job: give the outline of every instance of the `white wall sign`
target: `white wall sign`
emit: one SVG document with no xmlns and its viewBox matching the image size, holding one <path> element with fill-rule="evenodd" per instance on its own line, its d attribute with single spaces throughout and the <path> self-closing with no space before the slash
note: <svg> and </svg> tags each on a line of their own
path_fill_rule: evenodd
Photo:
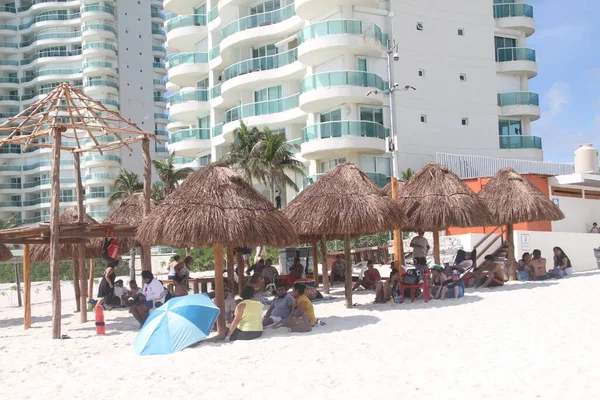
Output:
<svg viewBox="0 0 600 400">
<path fill-rule="evenodd" d="M 531 250 L 530 245 L 530 238 L 529 234 L 521 234 L 521 250 L 524 251 L 529 251 Z"/>
</svg>

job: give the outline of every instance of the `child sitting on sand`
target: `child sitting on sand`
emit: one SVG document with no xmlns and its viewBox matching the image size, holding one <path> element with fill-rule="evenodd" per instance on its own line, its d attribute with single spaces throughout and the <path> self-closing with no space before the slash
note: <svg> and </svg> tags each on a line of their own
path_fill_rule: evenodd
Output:
<svg viewBox="0 0 600 400">
<path fill-rule="evenodd" d="M 456 299 L 460 298 L 464 296 L 464 283 L 462 279 L 458 270 L 454 270 L 450 279 L 442 283 L 442 288 L 441 297 L 443 301 L 447 298 L 452 298 Z"/>
</svg>

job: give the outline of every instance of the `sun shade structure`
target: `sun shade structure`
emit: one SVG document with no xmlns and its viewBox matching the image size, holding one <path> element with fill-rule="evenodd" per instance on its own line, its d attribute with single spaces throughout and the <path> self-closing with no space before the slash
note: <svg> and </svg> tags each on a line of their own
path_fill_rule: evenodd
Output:
<svg viewBox="0 0 600 400">
<path fill-rule="evenodd" d="M 440 263 L 439 246 L 439 231 L 452 227 L 464 227 L 487 226 L 493 221 L 489 211 L 484 203 L 462 180 L 445 166 L 435 163 L 430 163 L 419 171 L 404 185 L 399 194 L 399 203 L 408 217 L 408 225 L 404 226 L 411 231 L 432 231 L 434 238 L 434 258 L 436 263 Z"/>
<path fill-rule="evenodd" d="M 401 265 L 405 265 L 405 259 L 403 238 L 402 233 L 400 229 L 396 229 L 393 233 L 394 247 L 393 246 L 394 254 L 394 261 Z M 393 200 L 398 201 L 400 192 L 404 186 L 405 182 L 396 179 L 392 176 L 391 182 L 384 186 L 383 191 L 386 195 L 391 197 Z M 392 188 L 395 184 L 396 188 L 396 193 L 393 193 Z"/>
<path fill-rule="evenodd" d="M 6 136 L 0 143 L 0 148 L 4 145 L 21 145 L 23 151 L 35 150 L 41 148 L 51 148 L 51 180 L 50 225 L 39 227 L 11 230 L 12 237 L 0 234 L 1 243 L 17 243 L 19 239 L 24 245 L 24 279 L 27 292 L 28 283 L 29 244 L 45 243 L 49 242 L 49 252 L 52 293 L 52 335 L 54 339 L 61 339 L 61 304 L 59 266 L 60 260 L 60 243 L 78 243 L 80 287 L 84 289 L 87 284 L 86 279 L 84 240 L 64 232 L 59 221 L 61 152 L 71 152 L 75 172 L 78 224 L 85 224 L 83 200 L 83 189 L 81 177 L 81 154 L 97 152 L 101 154 L 125 147 L 132 151 L 131 143 L 141 142 L 144 164 L 144 214 L 148 215 L 150 207 L 151 171 L 150 140 L 157 140 L 154 134 L 144 131 L 134 123 L 124 118 L 117 112 L 110 110 L 78 89 L 73 88 L 65 82 L 58 85 L 42 99 L 34 103 L 15 116 L 8 118 L 0 127 L 0 136 Z M 30 327 L 30 296 L 25 293 L 25 328 Z M 85 290 L 81 290 L 81 322 L 87 321 Z M 102 227 L 85 231 L 86 237 L 103 237 L 104 233 Z M 142 264 L 150 265 L 150 248 L 142 248 Z M 64 227 L 72 234 L 78 230 L 82 232 L 82 227 Z"/>
<path fill-rule="evenodd" d="M 285 215 L 289 217 L 299 236 L 304 237 L 325 237 L 329 239 L 345 239 L 345 248 L 346 270 L 345 276 L 346 292 L 346 307 L 352 307 L 352 268 L 350 254 L 350 238 L 357 236 L 392 230 L 399 228 L 407 222 L 400 204 L 394 201 L 381 190 L 368 176 L 352 163 L 343 163 L 328 171 L 314 183 L 300 193 L 284 210 Z"/>
<path fill-rule="evenodd" d="M 0 244 L 0 262 L 5 262 L 11 260 L 13 257 L 13 255 L 9 248 L 5 245 L 4 244 Z"/>
<path fill-rule="evenodd" d="M 391 187 L 392 185 L 393 184 L 389 183 L 385 185 L 382 190 L 386 195 L 391 197 L 392 195 L 392 191 Z M 405 182 L 399 181 L 397 183 L 397 192 L 399 196 L 401 192 L 401 191 L 405 184 Z"/>
<path fill-rule="evenodd" d="M 487 206 L 491 213 L 495 224 L 500 225 L 507 225 L 507 233 L 509 268 L 509 275 L 511 280 L 516 279 L 516 269 L 514 249 L 514 224 L 523 222 L 554 221 L 563 219 L 565 214 L 542 192 L 534 185 L 511 168 L 503 168 L 497 172 L 481 190 L 478 195 Z"/>
<path fill-rule="evenodd" d="M 140 225 L 137 232 L 137 238 L 142 244 L 178 247 L 213 247 L 215 266 L 215 284 L 217 304 L 221 311 L 218 321 L 219 333 L 224 333 L 223 247 L 251 247 L 259 245 L 282 247 L 296 243 L 298 239 L 290 222 L 281 211 L 277 210 L 272 203 L 232 170 L 223 163 L 215 162 L 193 173 L 173 192 L 148 215 Z"/>
</svg>

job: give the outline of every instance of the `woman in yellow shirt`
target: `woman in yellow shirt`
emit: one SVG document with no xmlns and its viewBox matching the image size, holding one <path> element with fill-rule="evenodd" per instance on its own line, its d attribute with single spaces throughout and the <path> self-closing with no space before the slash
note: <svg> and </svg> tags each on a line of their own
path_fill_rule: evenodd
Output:
<svg viewBox="0 0 600 400">
<path fill-rule="evenodd" d="M 230 341 L 241 340 L 251 340 L 261 337 L 263 332 L 262 318 L 263 308 L 263 304 L 253 299 L 254 295 L 254 288 L 250 286 L 243 287 L 241 295 L 243 301 L 238 304 L 235 310 L 234 319 L 228 332 L 225 339 Z"/>
<path fill-rule="evenodd" d="M 317 325 L 317 320 L 314 313 L 314 307 L 310 300 L 305 294 L 306 285 L 301 283 L 294 283 L 292 295 L 295 299 L 292 308 L 291 313 L 287 320 L 281 322 L 273 326 L 273 328 L 277 328 L 281 326 L 286 326 L 293 332 L 307 332 L 311 331 L 313 326 Z"/>
</svg>

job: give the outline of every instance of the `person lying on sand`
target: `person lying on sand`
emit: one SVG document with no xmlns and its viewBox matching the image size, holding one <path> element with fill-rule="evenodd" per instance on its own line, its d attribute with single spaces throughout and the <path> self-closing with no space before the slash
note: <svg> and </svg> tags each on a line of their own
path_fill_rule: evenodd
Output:
<svg viewBox="0 0 600 400">
<path fill-rule="evenodd" d="M 493 255 L 486 255 L 483 263 L 475 275 L 476 283 L 476 287 L 480 287 L 484 288 L 489 287 L 496 287 L 504 285 L 504 271 L 501 265 L 496 263 Z"/>
<path fill-rule="evenodd" d="M 375 290 L 379 281 L 381 280 L 381 276 L 378 270 L 374 268 L 373 261 L 369 260 L 367 263 L 367 269 L 364 274 L 363 279 L 359 279 L 352 289 L 353 291 L 357 289 L 361 286 L 368 290 Z"/>
<path fill-rule="evenodd" d="M 272 326 L 273 330 L 280 327 L 285 327 L 289 328 L 291 332 L 308 332 L 312 330 L 312 327 L 316 326 L 317 322 L 314 312 L 314 308 L 311 302 L 305 294 L 306 285 L 299 283 L 295 283 L 292 295 L 295 299 L 292 305 L 291 312 L 288 318 Z"/>
</svg>

